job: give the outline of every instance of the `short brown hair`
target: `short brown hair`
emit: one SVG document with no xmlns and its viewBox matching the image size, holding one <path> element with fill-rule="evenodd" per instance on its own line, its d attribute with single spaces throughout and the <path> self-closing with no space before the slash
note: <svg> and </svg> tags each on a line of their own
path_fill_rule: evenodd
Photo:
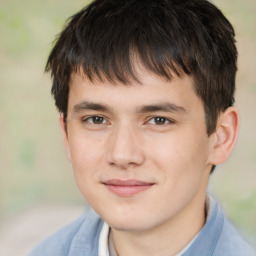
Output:
<svg viewBox="0 0 256 256">
<path fill-rule="evenodd" d="M 208 1 L 204 0 L 146 0 L 142 1 L 134 0 L 96 0 L 70 18 L 66 26 L 57 39 L 46 66 L 46 71 L 51 71 L 53 79 L 52 94 L 54 95 L 56 106 L 66 119 L 67 112 L 70 76 L 72 72 L 76 72 L 82 68 L 84 74 L 92 81 L 96 78 L 101 79 L 108 79 L 114 83 L 118 81 L 127 85 L 131 80 L 139 80 L 132 64 L 132 52 L 138 56 L 145 68 L 162 77 L 172 80 L 172 73 L 180 76 L 184 74 L 191 75 L 194 80 L 196 92 L 204 103 L 207 131 L 209 135 L 215 131 L 218 114 L 234 103 L 235 78 L 237 67 L 237 52 L 235 44 L 233 27 L 218 8 Z"/>
</svg>

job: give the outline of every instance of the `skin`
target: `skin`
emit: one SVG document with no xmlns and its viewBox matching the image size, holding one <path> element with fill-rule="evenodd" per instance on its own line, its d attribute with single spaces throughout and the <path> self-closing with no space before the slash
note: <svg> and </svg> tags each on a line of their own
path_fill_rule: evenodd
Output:
<svg viewBox="0 0 256 256">
<path fill-rule="evenodd" d="M 140 84 L 135 82 L 127 86 L 121 84 L 113 85 L 109 82 L 91 81 L 78 74 L 73 74 L 71 80 L 68 107 L 67 124 L 63 120 L 63 115 L 60 115 L 60 123 L 69 159 L 73 166 L 75 179 L 84 197 L 91 206 L 111 226 L 111 236 L 119 256 L 138 255 L 174 255 L 182 249 L 200 230 L 205 222 L 205 202 L 207 186 L 211 167 L 225 161 L 233 148 L 237 134 L 239 122 L 237 109 L 232 107 L 220 114 L 215 133 L 207 136 L 205 121 L 205 114 L 202 101 L 195 93 L 192 78 L 188 76 L 181 78 L 175 77 L 170 82 L 144 70 L 141 74 Z M 146 182 L 150 186 L 134 194 L 124 193 L 118 194 L 110 190 L 106 182 L 114 179 L 123 181 L 132 180 Z"/>
</svg>

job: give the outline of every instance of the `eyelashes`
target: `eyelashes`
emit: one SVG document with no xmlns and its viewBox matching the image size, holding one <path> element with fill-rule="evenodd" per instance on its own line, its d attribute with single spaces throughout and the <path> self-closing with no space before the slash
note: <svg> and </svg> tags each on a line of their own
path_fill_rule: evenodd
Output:
<svg viewBox="0 0 256 256">
<path fill-rule="evenodd" d="M 154 116 L 149 118 L 142 124 L 146 125 L 146 124 L 158 126 L 164 126 L 172 124 L 173 124 L 176 122 L 172 119 L 161 116 Z M 93 126 L 94 125 L 100 126 L 101 125 L 109 125 L 112 123 L 105 118 L 105 117 L 98 115 L 94 115 L 92 116 L 86 117 L 82 119 L 82 122 Z"/>
<path fill-rule="evenodd" d="M 86 122 L 92 124 L 98 125 L 110 123 L 103 117 L 101 116 L 92 116 L 84 119 L 83 118 L 83 122 Z"/>
<path fill-rule="evenodd" d="M 153 117 L 148 120 L 147 123 L 154 125 L 163 125 L 172 124 L 175 122 L 172 120 L 164 117 L 158 116 L 154 117 Z"/>
</svg>

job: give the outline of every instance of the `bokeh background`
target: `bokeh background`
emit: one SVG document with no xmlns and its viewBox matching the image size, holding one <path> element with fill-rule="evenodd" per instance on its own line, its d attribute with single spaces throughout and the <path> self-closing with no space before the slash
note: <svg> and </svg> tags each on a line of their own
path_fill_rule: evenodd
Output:
<svg viewBox="0 0 256 256">
<path fill-rule="evenodd" d="M 50 94 L 51 82 L 49 74 L 44 74 L 44 66 L 53 41 L 63 26 L 65 20 L 89 2 L 76 0 L 0 0 L 0 256 L 12 256 L 25 255 L 37 241 L 41 239 L 78 216 L 87 207 L 74 182 L 71 165 L 67 161 L 58 125 L 58 114 L 55 108 L 53 100 Z M 239 54 L 239 70 L 237 78 L 236 104 L 240 110 L 241 118 L 241 128 L 236 148 L 228 161 L 217 168 L 210 181 L 209 189 L 222 203 L 223 208 L 246 239 L 256 246 L 256 71 L 255 65 L 256 55 L 256 0 L 216 0 L 215 2 L 234 25 L 237 36 L 237 43 Z"/>
</svg>

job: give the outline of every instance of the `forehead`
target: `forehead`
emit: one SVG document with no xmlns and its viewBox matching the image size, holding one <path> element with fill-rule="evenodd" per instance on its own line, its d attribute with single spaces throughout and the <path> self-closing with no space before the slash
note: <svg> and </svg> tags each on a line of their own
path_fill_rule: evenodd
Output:
<svg viewBox="0 0 256 256">
<path fill-rule="evenodd" d="M 95 79 L 94 81 L 90 81 L 86 76 L 78 73 L 73 73 L 71 77 L 70 86 L 68 110 L 71 111 L 75 105 L 84 101 L 102 103 L 111 107 L 122 109 L 122 107 L 130 108 L 135 108 L 142 105 L 170 103 L 188 109 L 195 105 L 202 107 L 202 102 L 195 92 L 194 82 L 192 77 L 187 75 L 180 77 L 175 76 L 170 80 L 161 77 L 146 71 L 141 72 L 139 81 L 133 81 L 127 85 L 120 82 L 113 82 L 105 80 Z"/>
</svg>

